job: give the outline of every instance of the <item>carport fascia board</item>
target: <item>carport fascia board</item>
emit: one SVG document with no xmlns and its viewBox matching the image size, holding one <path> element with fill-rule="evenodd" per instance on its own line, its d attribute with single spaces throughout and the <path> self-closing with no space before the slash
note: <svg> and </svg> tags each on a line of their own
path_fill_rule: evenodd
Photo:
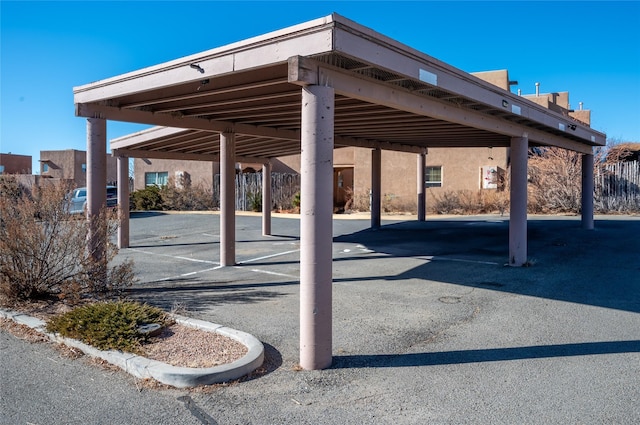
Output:
<svg viewBox="0 0 640 425">
<path fill-rule="evenodd" d="M 252 68 L 286 62 L 289 57 L 299 54 L 312 55 L 331 51 L 333 44 L 333 34 L 334 20 L 345 20 L 335 13 L 324 17 L 254 37 L 150 67 L 73 88 L 74 102 L 78 104 L 100 102 L 115 97 L 134 94 L 162 88 L 168 85 L 177 85 L 201 80 Z M 192 68 L 191 65 L 199 67 L 202 71 Z"/>
<path fill-rule="evenodd" d="M 521 107 L 521 114 L 516 114 L 558 130 L 558 122 L 576 125 L 575 135 L 585 140 L 588 144 L 605 146 L 606 136 L 570 118 L 565 117 L 522 97 L 487 82 L 471 74 L 465 72 L 356 23 L 349 21 L 352 25 L 348 28 L 343 25 L 337 25 L 334 35 L 334 50 L 362 62 L 375 64 L 381 68 L 417 81 L 424 81 L 421 77 L 421 73 L 426 72 L 435 79 L 435 87 L 479 102 L 499 110 L 504 109 L 503 100 L 507 100 L 508 107 L 517 106 Z M 513 137 L 521 136 L 509 134 Z M 351 52 L 357 52 L 356 56 Z"/>
<path fill-rule="evenodd" d="M 312 59 L 297 56 L 289 59 L 289 82 L 303 85 L 330 85 L 340 94 L 368 102 L 391 107 L 408 112 L 456 123 L 512 137 L 527 137 L 530 141 L 545 145 L 557 146 L 583 153 L 592 153 L 593 136 L 599 143 L 604 144 L 604 134 L 595 131 L 581 130 L 590 134 L 590 142 L 583 143 L 544 131 L 468 109 L 458 108 L 451 104 L 432 98 L 411 93 L 400 87 L 393 87 L 359 75 L 350 73 L 338 68 L 334 68 Z M 554 123 L 570 121 L 559 115 L 555 119 Z M 540 111 L 546 115 L 556 114 L 552 111 Z M 537 105 L 522 98 L 534 107 Z"/>
</svg>

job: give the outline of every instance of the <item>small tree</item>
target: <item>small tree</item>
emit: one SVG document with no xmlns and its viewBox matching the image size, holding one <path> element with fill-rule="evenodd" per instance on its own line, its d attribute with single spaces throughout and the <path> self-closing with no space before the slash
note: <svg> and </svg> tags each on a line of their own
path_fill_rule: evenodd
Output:
<svg viewBox="0 0 640 425">
<path fill-rule="evenodd" d="M 105 254 L 102 259 L 94 259 L 95 255 L 87 248 L 88 220 L 69 215 L 69 186 L 63 183 L 53 183 L 34 188 L 31 195 L 9 179 L 0 188 L 0 293 L 6 301 L 11 302 L 38 299 L 64 299 L 76 301 L 84 297 L 100 297 L 116 294 L 134 282 L 132 261 L 128 261 L 110 268 L 106 267 L 119 251 L 113 241 L 117 226 L 114 211 L 105 209 L 94 222 L 101 238 L 106 241 L 106 246 L 101 246 Z"/>
</svg>

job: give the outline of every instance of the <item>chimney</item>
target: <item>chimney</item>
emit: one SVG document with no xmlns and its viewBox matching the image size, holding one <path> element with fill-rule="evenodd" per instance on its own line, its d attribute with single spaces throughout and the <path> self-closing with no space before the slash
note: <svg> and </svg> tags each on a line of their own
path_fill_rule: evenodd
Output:
<svg viewBox="0 0 640 425">
<path fill-rule="evenodd" d="M 536 91 L 536 97 L 539 97 L 539 91 L 540 83 L 538 82 L 535 83 Z"/>
<path fill-rule="evenodd" d="M 579 110 L 583 110 L 583 102 L 579 102 Z"/>
</svg>

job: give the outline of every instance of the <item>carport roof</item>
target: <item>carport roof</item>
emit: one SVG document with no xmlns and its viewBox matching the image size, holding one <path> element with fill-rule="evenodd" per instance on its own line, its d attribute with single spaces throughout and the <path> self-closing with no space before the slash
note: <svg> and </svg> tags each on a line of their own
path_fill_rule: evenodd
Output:
<svg viewBox="0 0 640 425">
<path fill-rule="evenodd" d="M 111 148 L 116 154 L 135 157 L 217 160 L 219 153 L 219 132 L 236 132 L 236 156 L 258 161 L 300 152 L 301 85 L 330 85 L 335 91 L 335 147 L 357 146 L 419 153 L 430 147 L 509 146 L 512 137 L 527 137 L 531 145 L 551 145 L 590 154 L 592 146 L 605 145 L 605 135 L 581 123 L 500 88 L 336 14 L 155 66 L 74 88 L 76 116 L 150 124 L 158 127 L 112 140 Z"/>
</svg>

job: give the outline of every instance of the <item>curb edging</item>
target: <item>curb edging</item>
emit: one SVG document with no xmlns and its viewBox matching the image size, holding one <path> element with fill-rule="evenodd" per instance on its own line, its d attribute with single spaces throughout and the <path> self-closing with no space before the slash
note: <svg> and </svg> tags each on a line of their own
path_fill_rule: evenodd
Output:
<svg viewBox="0 0 640 425">
<path fill-rule="evenodd" d="M 166 363 L 133 354 L 115 350 L 101 350 L 74 339 L 47 332 L 45 328 L 46 323 L 40 319 L 18 312 L 0 309 L 0 317 L 12 320 L 17 323 L 27 326 L 48 337 L 51 341 L 64 344 L 82 351 L 87 355 L 101 359 L 122 369 L 126 372 L 138 378 L 144 379 L 151 378 L 161 383 L 180 388 L 187 388 L 226 382 L 240 378 L 252 372 L 264 363 L 264 346 L 259 340 L 250 334 L 220 325 L 200 320 L 177 315 L 172 315 L 176 322 L 183 325 L 208 332 L 213 332 L 234 339 L 247 347 L 247 353 L 241 358 L 231 363 L 205 368 L 196 368 L 173 366 Z"/>
</svg>

